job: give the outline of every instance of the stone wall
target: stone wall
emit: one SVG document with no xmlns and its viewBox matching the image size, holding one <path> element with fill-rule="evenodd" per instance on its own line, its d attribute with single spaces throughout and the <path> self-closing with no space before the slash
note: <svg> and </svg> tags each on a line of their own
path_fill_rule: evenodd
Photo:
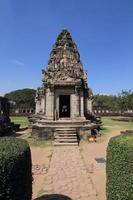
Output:
<svg viewBox="0 0 133 200">
<path fill-rule="evenodd" d="M 133 117 L 133 110 L 112 110 L 108 108 L 104 107 L 95 107 L 97 106 L 93 107 L 93 113 L 98 116 L 128 116 L 131 117 L 129 116 Z"/>
<path fill-rule="evenodd" d="M 35 113 L 35 108 L 33 107 L 26 106 L 28 107 L 24 106 L 11 106 L 10 111 L 10 115 L 13 116 L 27 116 L 31 115 Z"/>
</svg>

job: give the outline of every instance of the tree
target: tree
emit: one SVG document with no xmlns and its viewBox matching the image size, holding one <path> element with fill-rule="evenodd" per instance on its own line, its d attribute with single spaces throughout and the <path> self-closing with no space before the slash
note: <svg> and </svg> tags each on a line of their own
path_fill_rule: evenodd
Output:
<svg viewBox="0 0 133 200">
<path fill-rule="evenodd" d="M 21 89 L 14 91 L 13 91 L 9 93 L 5 94 L 5 97 L 9 99 L 9 101 L 13 101 L 16 102 L 16 103 L 18 106 L 22 105 L 35 106 L 35 98 L 36 90 L 27 88 L 25 89 Z"/>
<path fill-rule="evenodd" d="M 127 91 L 126 90 L 122 90 L 121 94 L 119 94 L 119 103 L 120 109 L 125 110 L 129 109 L 133 109 L 133 92 L 131 90 Z"/>
<path fill-rule="evenodd" d="M 122 90 L 122 91 L 119 95 L 115 96 L 117 95 L 98 95 L 100 94 L 94 95 L 94 105 L 102 107 L 106 107 L 111 109 L 114 110 L 124 110 L 133 109 L 133 91 L 131 90 Z"/>
<path fill-rule="evenodd" d="M 118 100 L 117 96 L 109 95 L 98 95 L 100 94 L 94 96 L 94 105 L 102 107 L 106 107 L 112 109 L 118 109 Z"/>
</svg>

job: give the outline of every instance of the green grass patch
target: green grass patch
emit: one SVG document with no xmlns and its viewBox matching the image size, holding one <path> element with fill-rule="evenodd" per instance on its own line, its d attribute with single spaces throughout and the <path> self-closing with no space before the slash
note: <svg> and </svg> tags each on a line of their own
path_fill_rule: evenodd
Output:
<svg viewBox="0 0 133 200">
<path fill-rule="evenodd" d="M 123 121 L 118 121 L 111 119 L 116 117 L 102 117 L 103 126 L 102 127 L 101 134 L 108 134 L 113 131 L 122 130 L 120 131 L 127 130 L 133 130 L 133 122 Z"/>
<path fill-rule="evenodd" d="M 107 133 L 111 132 L 111 128 L 110 128 L 103 126 L 100 132 L 102 135 L 107 134 Z"/>
<path fill-rule="evenodd" d="M 22 138 L 20 139 L 25 139 L 29 144 L 30 146 L 43 147 L 47 147 L 52 146 L 52 141 L 48 140 L 40 139 L 35 139 L 30 137 L 31 135 L 31 129 L 28 129 L 22 132 L 21 131 L 17 133 L 17 137 Z M 21 125 L 20 128 L 24 128 L 28 127 L 28 118 L 23 116 L 14 116 L 16 117 L 12 116 L 14 117 L 9 117 L 11 118 L 11 122 L 13 122 L 17 124 L 20 124 Z"/>
<path fill-rule="evenodd" d="M 24 139 L 28 142 L 30 146 L 43 147 L 53 146 L 52 145 L 52 141 L 50 140 L 38 139 L 32 138 L 30 132 L 31 134 L 31 129 L 27 129 L 23 135 L 22 133 L 19 137 L 19 138 Z"/>
<path fill-rule="evenodd" d="M 23 116 L 12 116 L 14 117 L 9 117 L 11 118 L 11 122 L 14 122 L 16 124 L 20 124 L 21 126 L 19 127 L 23 128 L 28 127 L 28 118 Z"/>
</svg>

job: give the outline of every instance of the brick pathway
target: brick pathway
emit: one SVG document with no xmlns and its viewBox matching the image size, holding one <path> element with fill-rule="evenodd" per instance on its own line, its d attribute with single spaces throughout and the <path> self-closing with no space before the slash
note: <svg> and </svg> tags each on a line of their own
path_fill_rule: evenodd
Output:
<svg viewBox="0 0 133 200">
<path fill-rule="evenodd" d="M 44 188 L 45 194 L 53 194 L 55 195 L 47 195 L 45 196 L 47 200 L 77 200 L 97 200 L 96 195 L 96 193 L 88 173 L 84 164 L 81 157 L 78 147 L 54 147 L 54 151 L 52 156 L 49 170 L 46 179 L 44 183 Z M 62 195 L 66 196 L 68 197 L 62 197 L 64 196 Z"/>
</svg>

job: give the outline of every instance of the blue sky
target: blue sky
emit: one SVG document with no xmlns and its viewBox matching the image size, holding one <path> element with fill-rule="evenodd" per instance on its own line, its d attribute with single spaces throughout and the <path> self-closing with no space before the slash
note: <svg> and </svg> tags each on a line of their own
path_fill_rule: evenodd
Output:
<svg viewBox="0 0 133 200">
<path fill-rule="evenodd" d="M 2 95 L 13 90 L 24 88 L 36 88 L 41 85 L 41 69 L 46 67 L 49 57 L 50 52 L 57 36 L 63 28 L 67 28 L 71 34 L 78 47 L 83 65 L 84 69 L 88 71 L 88 85 L 92 88 L 94 93 L 118 94 L 123 89 L 133 89 L 133 0 L 0 0 L 0 95 Z"/>
</svg>

